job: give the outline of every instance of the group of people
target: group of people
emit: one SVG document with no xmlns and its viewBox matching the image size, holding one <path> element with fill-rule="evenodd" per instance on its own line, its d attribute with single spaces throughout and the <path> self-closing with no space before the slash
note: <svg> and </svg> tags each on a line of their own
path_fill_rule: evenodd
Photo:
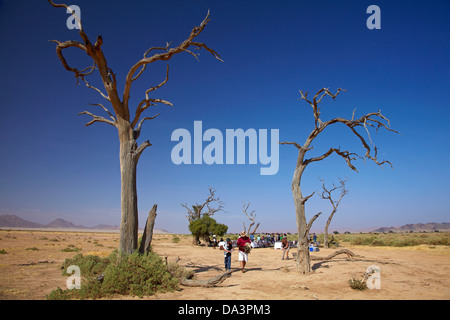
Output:
<svg viewBox="0 0 450 320">
<path fill-rule="evenodd" d="M 283 238 L 287 237 L 286 233 L 282 234 L 282 233 L 269 233 L 267 234 L 260 234 L 256 235 L 256 236 L 252 234 L 250 237 L 251 241 L 252 242 L 256 241 L 258 247 L 266 247 L 273 246 L 276 242 L 280 242 Z"/>
<path fill-rule="evenodd" d="M 237 241 L 236 242 L 239 252 L 238 260 L 240 264 L 241 272 L 246 272 L 245 267 L 248 260 L 248 255 L 251 249 L 251 244 L 255 239 L 253 235 L 250 235 L 250 238 L 244 231 L 241 232 Z M 287 239 L 287 235 L 275 234 L 270 235 L 272 236 L 263 235 L 263 239 L 269 241 L 268 239 L 273 242 L 280 241 L 282 245 L 282 260 L 289 259 L 290 242 Z M 233 243 L 230 238 L 227 238 L 225 243 L 222 238 L 219 244 L 221 244 L 219 248 L 224 250 L 224 262 L 226 271 L 231 271 L 231 254 L 233 250 Z M 262 240 L 259 234 L 256 241 L 260 241 Z"/>
</svg>

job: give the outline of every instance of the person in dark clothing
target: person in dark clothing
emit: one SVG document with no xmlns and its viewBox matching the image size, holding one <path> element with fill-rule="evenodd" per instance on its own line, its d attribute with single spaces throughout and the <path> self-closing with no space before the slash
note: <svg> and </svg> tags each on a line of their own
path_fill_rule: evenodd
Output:
<svg viewBox="0 0 450 320">
<path fill-rule="evenodd" d="M 227 237 L 226 243 L 224 247 L 224 259 L 225 269 L 226 271 L 230 271 L 231 269 L 231 253 L 233 250 L 233 248 L 231 240 L 228 238 Z"/>
</svg>

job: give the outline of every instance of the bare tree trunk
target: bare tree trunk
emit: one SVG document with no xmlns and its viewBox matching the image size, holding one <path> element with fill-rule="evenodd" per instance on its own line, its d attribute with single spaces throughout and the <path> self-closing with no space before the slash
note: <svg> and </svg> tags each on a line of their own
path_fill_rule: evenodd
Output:
<svg viewBox="0 0 450 320">
<path fill-rule="evenodd" d="M 296 264 L 297 262 L 297 270 L 302 273 L 306 274 L 311 272 L 309 246 L 309 238 L 308 240 L 309 230 L 306 222 L 305 207 L 305 202 L 313 195 L 304 198 L 301 191 L 300 183 L 302 174 L 306 166 L 303 165 L 303 160 L 305 151 L 301 148 L 298 155 L 297 164 L 292 183 L 292 190 L 296 214 L 296 218 L 298 234 L 298 242 Z"/>
<path fill-rule="evenodd" d="M 308 237 L 309 231 L 307 229 L 305 213 L 305 208 L 304 201 L 302 204 L 302 199 L 294 195 L 297 224 L 298 236 L 298 243 L 296 263 L 297 263 L 297 269 L 300 273 L 306 274 L 311 272 L 310 260 L 309 241 Z M 300 195 L 301 198 L 301 192 Z"/>
<path fill-rule="evenodd" d="M 196 246 L 198 245 L 200 240 L 199 236 L 194 235 L 193 238 L 192 244 Z"/>
<path fill-rule="evenodd" d="M 328 237 L 328 229 L 334 214 L 336 211 L 336 209 L 334 209 L 330 215 L 326 223 L 324 233 L 324 246 L 325 248 L 329 248 Z"/>
<path fill-rule="evenodd" d="M 150 247 L 152 240 L 154 226 L 157 213 L 156 214 L 157 207 L 156 203 L 150 211 L 145 225 L 144 232 L 142 237 L 141 244 L 139 250 L 139 254 L 143 254 L 150 251 Z"/>
<path fill-rule="evenodd" d="M 138 219 L 137 196 L 136 180 L 137 160 L 135 153 L 137 146 L 137 144 L 133 136 L 133 131 L 129 122 L 119 120 L 118 131 L 119 129 L 120 151 L 121 190 L 121 216 L 120 235 L 119 250 L 128 253 L 132 253 L 137 249 L 138 241 Z"/>
</svg>

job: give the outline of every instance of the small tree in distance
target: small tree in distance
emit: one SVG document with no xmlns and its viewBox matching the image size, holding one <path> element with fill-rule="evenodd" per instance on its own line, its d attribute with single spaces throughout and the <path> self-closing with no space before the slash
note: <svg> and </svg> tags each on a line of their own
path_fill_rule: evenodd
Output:
<svg viewBox="0 0 450 320">
<path fill-rule="evenodd" d="M 197 203 L 194 205 L 188 206 L 186 203 L 181 205 L 188 211 L 186 216 L 189 222 L 189 225 L 194 221 L 198 220 L 206 216 L 211 216 L 219 212 L 223 211 L 224 205 L 218 196 L 216 196 L 216 191 L 213 187 L 209 187 L 209 195 L 202 204 Z M 193 244 L 196 245 L 199 243 L 199 236 L 197 236 L 197 233 L 193 233 Z"/>
<path fill-rule="evenodd" d="M 328 229 L 332 219 L 337 210 L 338 207 L 342 199 L 348 192 L 345 185 L 348 180 L 343 180 L 339 178 L 340 184 L 339 186 L 331 185 L 333 186 L 329 189 L 326 187 L 324 182 L 322 179 L 322 193 L 318 195 L 325 200 L 329 200 L 333 208 L 327 220 L 324 231 L 324 247 L 327 248 L 329 247 L 328 238 Z M 340 189 L 340 195 L 338 200 L 332 200 L 332 193 Z"/>
<path fill-rule="evenodd" d="M 206 242 L 208 241 L 211 235 L 223 236 L 228 230 L 228 226 L 216 222 L 216 220 L 205 214 L 202 218 L 191 221 L 189 225 L 189 229 L 193 236 L 197 239 L 202 239 Z"/>
<path fill-rule="evenodd" d="M 246 228 L 245 222 L 243 222 L 244 232 L 248 235 L 254 234 L 257 232 L 256 231 L 260 225 L 260 223 L 256 223 L 256 215 L 255 210 L 248 212 L 247 211 L 250 205 L 250 201 L 247 205 L 244 202 L 243 206 L 243 211 L 245 215 L 250 221 L 248 228 Z M 253 231 L 251 230 L 254 225 Z"/>
</svg>

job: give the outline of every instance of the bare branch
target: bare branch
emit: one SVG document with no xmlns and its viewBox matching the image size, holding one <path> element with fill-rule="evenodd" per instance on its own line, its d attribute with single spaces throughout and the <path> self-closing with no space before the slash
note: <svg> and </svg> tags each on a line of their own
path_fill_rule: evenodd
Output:
<svg viewBox="0 0 450 320">
<path fill-rule="evenodd" d="M 261 224 L 259 223 L 258 222 L 252 232 L 251 229 L 255 224 L 257 222 L 255 221 L 256 217 L 256 214 L 254 214 L 255 210 L 254 210 L 249 213 L 247 211 L 250 205 L 250 202 L 246 205 L 244 201 L 243 206 L 243 211 L 246 216 L 250 221 L 250 224 L 247 230 L 247 227 L 246 229 L 245 222 L 243 222 L 244 232 L 246 232 L 248 234 L 254 234 L 259 226 Z"/>
<path fill-rule="evenodd" d="M 147 58 L 147 54 L 153 50 L 163 50 L 167 51 L 170 45 L 170 43 L 168 43 L 167 42 L 166 47 L 153 47 L 149 49 L 144 53 L 143 57 L 144 59 Z M 143 64 L 141 69 L 136 76 L 132 78 L 132 81 L 134 81 L 138 79 L 146 68 L 147 64 Z"/>
<path fill-rule="evenodd" d="M 152 87 L 145 92 L 146 99 L 148 100 L 149 98 L 148 94 L 153 91 L 154 91 L 158 89 L 162 86 L 166 84 L 169 78 L 169 65 L 167 65 L 166 73 L 166 77 L 164 81 L 163 81 L 158 85 L 154 87 Z"/>
<path fill-rule="evenodd" d="M 279 144 L 284 145 L 282 144 L 287 144 L 294 145 L 296 147 L 300 150 L 302 148 L 298 143 L 294 142 L 279 142 Z"/>
<path fill-rule="evenodd" d="M 111 101 L 109 97 L 110 96 L 107 96 L 99 89 L 89 84 L 85 78 L 83 77 L 80 78 L 84 81 L 84 82 L 87 87 L 92 89 L 96 91 L 104 98 L 109 101 Z"/>
<path fill-rule="evenodd" d="M 210 216 L 218 212 L 223 211 L 224 205 L 220 198 L 215 195 L 216 191 L 213 187 L 209 187 L 209 195 L 203 203 L 201 204 L 196 203 L 196 204 L 192 206 L 192 209 L 187 206 L 187 204 L 182 204 L 183 207 L 187 209 L 188 213 L 187 217 L 189 221 L 192 221 L 200 218 L 205 215 Z M 219 206 L 215 208 L 210 205 L 216 201 Z M 206 207 L 207 211 L 203 212 Z"/>
<path fill-rule="evenodd" d="M 139 77 L 142 73 L 145 65 L 152 63 L 156 61 L 166 61 L 170 59 L 175 54 L 183 52 L 188 51 L 192 54 L 194 53 L 188 49 L 190 46 L 194 46 L 198 48 L 203 48 L 210 52 L 217 60 L 223 61 L 217 53 L 202 43 L 197 42 L 193 42 L 193 39 L 199 35 L 203 30 L 209 21 L 209 9 L 205 18 L 199 26 L 193 28 L 188 38 L 176 47 L 174 48 L 169 48 L 169 43 L 165 48 L 160 47 L 150 49 L 144 54 L 144 58 L 138 61 L 130 70 L 127 75 L 125 85 L 124 91 L 123 100 L 124 107 L 128 108 L 128 102 L 130 95 L 131 85 L 133 81 Z M 147 54 L 154 49 L 164 50 L 165 52 L 155 54 L 150 57 L 147 57 Z M 140 69 L 136 77 L 135 74 L 138 70 Z"/>
<path fill-rule="evenodd" d="M 364 159 L 368 158 L 381 166 L 386 163 L 392 167 L 392 164 L 388 160 L 379 161 L 377 157 L 377 149 L 372 140 L 368 127 L 376 127 L 376 131 L 380 128 L 384 128 L 392 132 L 399 133 L 389 127 L 390 122 L 385 116 L 381 114 L 381 111 L 369 113 L 364 115 L 358 119 L 354 119 L 356 108 L 353 112 L 351 120 L 338 117 L 332 119 L 325 122 L 322 122 L 319 117 L 320 113 L 317 104 L 306 99 L 306 94 L 301 93 L 303 99 L 310 102 L 314 109 L 315 115 L 315 121 L 316 127 L 310 134 L 307 139 L 303 148 L 308 147 L 317 136 L 321 132 L 328 126 L 337 123 L 343 123 L 359 138 L 366 152 L 363 158 L 354 153 L 350 153 L 347 151 L 342 151 L 333 148 L 320 157 L 310 159 L 303 162 L 305 164 L 315 161 L 321 160 L 327 157 L 334 152 L 346 159 L 347 163 L 351 169 L 357 171 L 355 167 L 351 164 L 351 160 L 357 159 L 351 156 L 355 156 Z M 360 133 L 356 131 L 356 127 L 363 127 L 366 131 L 368 135 L 370 143 L 373 145 L 374 155 L 371 154 L 372 149 Z M 323 94 L 329 95 L 334 99 L 341 91 L 346 91 L 339 88 L 336 94 L 329 93 L 328 89 L 321 89 L 316 95 L 314 99 L 322 92 L 325 92 Z M 383 122 L 381 122 L 386 120 L 387 124 Z M 324 97 L 322 96 L 318 101 Z"/>
<path fill-rule="evenodd" d="M 302 203 L 304 203 L 315 194 L 315 190 L 313 193 L 308 196 L 301 199 Z"/>
<path fill-rule="evenodd" d="M 94 123 L 97 122 L 103 122 L 111 125 L 115 127 L 117 127 L 117 123 L 114 121 L 109 120 L 104 118 L 100 116 L 95 115 L 87 111 L 84 111 L 78 114 L 79 115 L 86 114 L 92 117 L 93 119 L 87 123 L 86 122 L 85 126 L 89 126 Z"/>
<path fill-rule="evenodd" d="M 135 153 L 136 159 L 136 164 L 139 159 L 140 156 L 144 150 L 148 147 L 152 145 L 149 141 L 149 140 L 142 142 L 141 145 L 136 149 Z"/>
<path fill-rule="evenodd" d="M 115 122 L 117 121 L 117 120 L 109 110 L 101 104 L 99 103 L 95 103 L 97 104 L 89 104 L 95 106 L 99 106 L 103 108 L 103 110 L 107 112 L 111 119 Z"/>
<path fill-rule="evenodd" d="M 146 117 L 141 120 L 137 126 L 136 129 L 133 130 L 134 132 L 135 137 L 133 137 L 137 140 L 139 138 L 141 130 L 142 125 L 144 121 L 149 120 L 155 119 L 158 115 L 159 117 L 159 113 L 152 117 Z"/>
<path fill-rule="evenodd" d="M 77 84 L 78 84 L 80 77 L 82 80 L 86 76 L 92 73 L 95 68 L 95 65 L 91 67 L 85 68 L 84 70 L 80 71 L 77 69 L 69 66 L 61 50 L 72 47 L 78 48 L 86 52 L 86 50 L 87 50 L 85 45 L 79 42 L 71 40 L 63 42 L 62 42 L 55 40 L 51 40 L 49 41 L 57 43 L 56 49 L 57 55 L 60 60 L 62 64 L 66 70 L 74 73 L 76 78 L 77 78 Z M 87 70 L 90 69 L 88 72 L 83 72 Z"/>
<path fill-rule="evenodd" d="M 132 127 L 136 126 L 137 122 L 138 122 L 143 111 L 145 111 L 148 107 L 157 104 L 155 103 L 160 103 L 165 104 L 170 106 L 174 105 L 168 101 L 161 99 L 155 99 L 149 98 L 149 93 L 158 89 L 167 83 L 169 75 L 169 65 L 167 65 L 166 77 L 164 81 L 163 81 L 158 85 L 154 87 L 149 88 L 145 93 L 145 99 L 141 101 L 136 109 L 135 117 L 134 118 L 132 122 Z"/>
<path fill-rule="evenodd" d="M 312 162 L 319 161 L 324 159 L 331 155 L 334 152 L 346 160 L 348 166 L 353 170 L 357 172 L 359 171 L 352 165 L 351 161 L 356 159 L 354 156 L 362 158 L 355 153 L 352 153 L 348 151 L 341 151 L 340 148 L 336 149 L 337 148 L 330 148 L 327 152 L 322 155 L 318 157 L 307 159 L 303 161 L 303 165 L 307 166 L 306 165 Z"/>
<path fill-rule="evenodd" d="M 68 11 L 70 10 L 69 6 L 65 4 L 56 4 L 52 2 L 54 1 L 48 0 L 50 4 L 54 7 L 64 7 Z M 82 28 L 82 24 L 80 19 L 73 11 L 71 12 L 74 17 L 78 23 L 80 27 L 81 30 Z"/>
<path fill-rule="evenodd" d="M 310 230 L 314 221 L 323 213 L 321 212 L 318 213 L 312 217 L 306 227 L 306 233 L 309 233 Z"/>
<path fill-rule="evenodd" d="M 321 88 L 315 95 L 312 101 L 308 100 L 307 97 L 308 92 L 304 93 L 300 90 L 301 98 L 299 99 L 302 99 L 309 103 L 313 109 L 313 112 L 315 120 L 315 124 L 316 128 L 320 128 L 323 124 L 322 120 L 320 118 L 320 109 L 318 105 L 320 103 L 324 96 L 328 95 L 328 96 L 332 97 L 333 101 L 339 95 L 340 91 L 345 91 L 344 89 L 338 88 L 336 94 L 332 94 L 329 90 L 328 88 Z"/>
<path fill-rule="evenodd" d="M 349 193 L 347 188 L 346 190 L 346 183 L 348 179 L 343 180 L 339 178 L 340 185 L 337 186 L 333 183 L 331 188 L 327 188 L 323 180 L 321 180 L 322 184 L 322 193 L 319 193 L 320 198 L 324 199 L 325 200 L 329 200 L 334 210 L 332 211 L 335 211 L 339 205 L 339 204 L 344 196 Z M 338 200 L 333 200 L 332 193 L 337 190 L 340 190 L 341 192 Z"/>
</svg>

